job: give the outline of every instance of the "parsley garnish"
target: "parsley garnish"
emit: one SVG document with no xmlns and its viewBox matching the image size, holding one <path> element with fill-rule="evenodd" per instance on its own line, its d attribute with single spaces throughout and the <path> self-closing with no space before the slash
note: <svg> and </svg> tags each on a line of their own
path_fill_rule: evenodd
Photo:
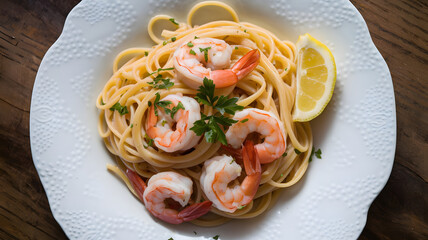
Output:
<svg viewBox="0 0 428 240">
<path fill-rule="evenodd" d="M 301 153 L 298 149 L 294 149 L 295 153 L 297 154 L 301 154 Z"/>
<path fill-rule="evenodd" d="M 132 125 L 131 123 L 130 128 L 133 128 L 133 124 Z"/>
<path fill-rule="evenodd" d="M 243 206 L 239 206 L 238 209 L 240 210 L 244 208 L 245 207 L 247 206 L 245 205 L 241 205 Z"/>
<path fill-rule="evenodd" d="M 284 71 L 287 71 L 288 68 L 285 68 Z"/>
<path fill-rule="evenodd" d="M 195 36 L 194 35 L 194 39 L 199 39 L 199 37 Z"/>
<path fill-rule="evenodd" d="M 114 104 L 110 109 L 111 111 L 115 111 L 115 110 L 119 112 L 121 116 L 122 115 L 129 113 L 126 106 L 123 106 L 118 102 Z"/>
<path fill-rule="evenodd" d="M 173 86 L 174 86 L 174 83 L 169 80 L 171 79 L 167 78 L 167 79 L 162 78 L 162 75 L 160 74 L 157 76 L 156 76 L 152 82 L 148 82 L 148 84 L 152 85 L 153 88 L 162 89 L 167 89 L 167 90 Z M 161 82 L 163 83 L 160 83 Z"/>
<path fill-rule="evenodd" d="M 193 55 L 196 55 L 196 51 L 195 53 L 193 49 L 190 49 L 189 53 Z"/>
<path fill-rule="evenodd" d="M 321 149 L 319 149 L 315 152 L 315 156 L 320 159 L 322 158 L 321 155 L 322 154 Z"/>
<path fill-rule="evenodd" d="M 241 123 L 244 123 L 248 121 L 250 119 L 247 118 L 242 120 L 241 119 Z"/>
<path fill-rule="evenodd" d="M 188 42 L 187 45 L 189 47 L 193 47 L 195 45 L 191 42 Z"/>
<path fill-rule="evenodd" d="M 176 22 L 174 18 L 170 18 L 169 21 L 171 21 L 173 24 L 178 25 L 180 24 Z"/>
<path fill-rule="evenodd" d="M 213 237 L 214 240 L 218 240 L 219 236 L 220 235 L 217 235 Z"/>
<path fill-rule="evenodd" d="M 159 68 L 155 71 L 151 73 L 148 74 L 150 75 L 154 75 L 152 74 L 158 73 L 162 71 L 167 71 L 175 69 L 172 67 L 170 68 L 166 68 L 162 69 L 164 68 Z"/>
<path fill-rule="evenodd" d="M 148 136 L 147 132 L 144 137 L 148 145 L 144 145 L 144 148 L 147 148 L 153 146 L 154 142 L 154 140 Z"/>
<path fill-rule="evenodd" d="M 206 62 L 208 62 L 208 50 L 212 48 L 210 47 L 206 47 L 208 48 L 200 48 L 198 49 L 202 52 L 204 52 L 204 57 Z"/>
<path fill-rule="evenodd" d="M 162 120 L 161 125 L 163 126 L 168 122 L 166 120 Z"/>
<path fill-rule="evenodd" d="M 178 111 L 180 109 L 186 110 L 185 109 L 182 103 L 183 102 L 180 102 L 176 105 L 178 106 L 173 107 L 170 111 L 170 109 L 165 108 L 165 111 L 168 115 L 170 112 L 171 118 L 174 118 L 174 116 Z"/>
<path fill-rule="evenodd" d="M 281 174 L 280 177 L 283 177 L 284 174 Z"/>
<path fill-rule="evenodd" d="M 146 50 L 144 54 L 146 55 L 144 56 L 148 56 L 148 54 L 149 54 Z"/>
<path fill-rule="evenodd" d="M 167 109 L 167 105 L 168 106 L 173 103 L 170 101 L 159 101 L 160 99 L 160 95 L 157 91 L 155 100 L 153 104 L 155 110 L 155 115 L 158 116 L 157 107 L 161 107 L 165 109 Z M 149 105 L 150 107 L 152 104 L 149 100 L 148 106 Z"/>
<path fill-rule="evenodd" d="M 246 33 L 247 31 L 245 28 L 244 32 Z"/>
<path fill-rule="evenodd" d="M 176 40 L 176 37 L 172 37 L 171 40 L 173 42 L 177 41 Z"/>
<path fill-rule="evenodd" d="M 197 232 L 195 231 L 192 232 L 196 235 L 197 235 Z"/>
<path fill-rule="evenodd" d="M 100 103 L 101 105 L 105 105 L 105 102 L 104 104 L 102 97 Z"/>
<path fill-rule="evenodd" d="M 285 152 L 282 154 L 282 158 L 283 157 L 287 156 L 287 152 Z"/>
<path fill-rule="evenodd" d="M 166 40 L 164 41 L 163 42 L 163 46 L 164 46 L 169 42 Z"/>
<path fill-rule="evenodd" d="M 232 159 L 230 163 L 231 164 L 236 160 L 233 158 Z"/>
<path fill-rule="evenodd" d="M 201 113 L 201 119 L 195 122 L 191 130 L 195 132 L 198 137 L 205 133 L 205 138 L 207 142 L 213 143 L 219 140 L 223 145 L 227 145 L 227 141 L 224 133 L 220 126 L 227 127 L 239 121 L 227 117 L 222 114 L 227 113 L 234 115 L 236 111 L 244 109 L 243 107 L 236 104 L 239 98 L 228 98 L 224 96 L 214 96 L 215 85 L 212 80 L 205 77 L 203 81 L 203 85 L 199 87 L 198 92 L 195 98 L 199 103 L 210 106 L 219 111 L 220 112 L 210 116 Z"/>
<path fill-rule="evenodd" d="M 174 240 L 171 236 L 168 240 Z"/>
<path fill-rule="evenodd" d="M 235 49 L 236 50 L 239 48 L 236 46 Z"/>
</svg>

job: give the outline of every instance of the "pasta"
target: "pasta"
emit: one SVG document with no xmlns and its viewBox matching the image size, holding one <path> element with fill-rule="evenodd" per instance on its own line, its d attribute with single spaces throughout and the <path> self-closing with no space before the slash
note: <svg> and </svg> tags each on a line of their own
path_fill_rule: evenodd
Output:
<svg viewBox="0 0 428 240">
<path fill-rule="evenodd" d="M 281 191 L 297 183 L 302 177 L 307 169 L 312 147 L 312 134 L 310 125 L 306 122 L 301 123 L 293 122 L 291 115 L 296 92 L 296 47 L 292 42 L 280 40 L 272 33 L 263 28 L 247 22 L 240 22 L 237 13 L 229 6 L 221 2 L 209 1 L 197 4 L 189 12 L 186 23 L 178 23 L 176 31 L 163 30 L 162 36 L 165 40 L 155 36 L 153 27 L 157 21 L 169 21 L 176 23 L 172 16 L 158 15 L 152 18 L 148 25 L 148 33 L 156 45 L 148 48 L 130 48 L 119 53 L 114 61 L 112 75 L 97 98 L 96 105 L 100 112 L 98 122 L 98 130 L 109 152 L 115 156 L 116 165 L 108 165 L 108 169 L 121 177 L 134 195 L 139 196 L 125 172 L 129 168 L 145 180 L 160 172 L 173 171 L 191 178 L 194 184 L 191 201 L 197 203 L 207 199 L 207 194 L 202 190 L 200 181 L 205 161 L 227 153 L 220 142 L 208 142 L 203 136 L 190 150 L 170 152 L 164 151 L 152 144 L 152 140 L 147 134 L 147 123 L 153 103 L 159 98 L 164 99 L 171 94 L 193 98 L 198 94 L 198 90 L 178 80 L 177 69 L 174 64 L 174 54 L 179 47 L 186 44 L 193 45 L 195 39 L 217 39 L 222 40 L 232 47 L 231 66 L 253 49 L 257 49 L 260 53 L 259 63 L 252 72 L 232 86 L 216 89 L 216 94 L 238 99 L 236 104 L 245 108 L 255 108 L 269 112 L 281 122 L 286 135 L 286 151 L 274 161 L 262 164 L 260 183 L 253 199 L 249 204 L 232 212 L 222 211 L 212 206 L 209 213 L 190 222 L 203 226 L 216 226 L 233 219 L 253 218 L 268 210 L 275 204 Z M 198 9 L 207 6 L 215 6 L 222 7 L 230 13 L 234 21 L 216 21 L 197 26 L 192 25 L 193 16 Z M 218 111 L 210 105 L 200 104 L 200 110 L 206 117 Z M 160 74 L 164 80 L 161 88 L 155 86 L 155 80 Z"/>
</svg>

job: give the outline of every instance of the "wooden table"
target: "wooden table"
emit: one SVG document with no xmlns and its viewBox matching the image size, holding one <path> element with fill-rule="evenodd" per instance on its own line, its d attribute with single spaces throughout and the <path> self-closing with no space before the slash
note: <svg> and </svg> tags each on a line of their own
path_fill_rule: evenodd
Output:
<svg viewBox="0 0 428 240">
<path fill-rule="evenodd" d="M 422 0 L 352 0 L 367 22 L 373 40 L 389 66 L 392 76 L 394 86 L 397 112 L 397 145 L 394 165 L 391 176 L 386 186 L 371 206 L 366 227 L 359 238 L 364 239 L 428 239 L 428 56 L 428 1 Z M 25 1 L 9 0 L 0 0 L 0 188 L 0 239 L 66 239 L 65 234 L 52 216 L 46 196 L 32 161 L 29 136 L 29 120 L 32 89 L 38 67 L 44 54 L 60 34 L 67 14 L 80 1 L 30 0 Z"/>
</svg>

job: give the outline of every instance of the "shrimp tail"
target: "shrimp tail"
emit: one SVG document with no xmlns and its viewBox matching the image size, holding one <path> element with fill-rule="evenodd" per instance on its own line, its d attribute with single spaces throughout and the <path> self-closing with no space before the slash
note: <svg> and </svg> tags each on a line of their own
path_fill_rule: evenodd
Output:
<svg viewBox="0 0 428 240">
<path fill-rule="evenodd" d="M 228 145 L 222 145 L 221 148 L 223 149 L 233 157 L 239 164 L 243 162 L 242 153 L 242 149 L 237 149 L 233 148 L 230 144 Z"/>
<path fill-rule="evenodd" d="M 255 69 L 255 67 L 259 64 L 260 58 L 260 54 L 258 49 L 254 49 L 252 50 L 246 54 L 234 64 L 231 70 L 236 74 L 238 80 L 240 80 L 243 78 Z"/>
<path fill-rule="evenodd" d="M 242 153 L 244 164 L 245 169 L 247 176 L 244 180 L 241 186 L 246 194 L 252 200 L 258 189 L 260 183 L 261 177 L 261 166 L 260 161 L 253 143 L 252 141 L 246 140 L 242 149 Z"/>
<path fill-rule="evenodd" d="M 129 169 L 126 169 L 126 174 L 132 185 L 140 200 L 143 202 L 143 195 L 145 190 L 147 186 L 141 177 L 135 172 Z"/>
<path fill-rule="evenodd" d="M 204 215 L 209 212 L 211 207 L 212 203 L 211 201 L 203 201 L 205 202 L 197 203 L 193 204 L 185 208 L 181 211 L 179 212 L 178 217 L 184 221 L 186 222 L 189 221 L 196 219 Z"/>
<path fill-rule="evenodd" d="M 216 88 L 222 88 L 231 86 L 235 84 L 240 80 L 249 74 L 259 63 L 260 58 L 260 54 L 258 50 L 254 49 L 249 52 L 236 62 L 231 69 L 221 70 L 217 70 L 210 72 L 210 77 L 214 83 Z"/>
</svg>

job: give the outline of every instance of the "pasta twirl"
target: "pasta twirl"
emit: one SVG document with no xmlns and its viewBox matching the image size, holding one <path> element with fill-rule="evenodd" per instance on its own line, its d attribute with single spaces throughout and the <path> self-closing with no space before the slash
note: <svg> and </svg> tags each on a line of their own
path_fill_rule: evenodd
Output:
<svg viewBox="0 0 428 240">
<path fill-rule="evenodd" d="M 163 40 L 154 35 L 153 26 L 158 20 L 168 20 L 172 18 L 163 14 L 152 18 L 148 26 L 148 33 L 156 45 L 149 48 L 133 48 L 127 49 L 118 54 L 113 65 L 113 74 L 97 98 L 96 106 L 100 110 L 98 130 L 107 148 L 116 158 L 117 166 L 108 165 L 109 169 L 123 179 L 132 192 L 136 194 L 125 174 L 121 172 L 130 168 L 146 180 L 158 172 L 174 171 L 191 178 L 194 184 L 191 201 L 198 202 L 207 199 L 206 194 L 201 190 L 200 179 L 204 162 L 211 158 L 225 153 L 219 142 L 211 143 L 202 138 L 192 149 L 169 153 L 151 145 L 147 133 L 146 123 L 148 119 L 151 103 L 155 101 L 158 93 L 161 99 L 173 93 L 193 98 L 198 91 L 177 80 L 177 73 L 173 63 L 173 55 L 177 48 L 196 39 L 212 38 L 223 40 L 232 47 L 231 66 L 252 49 L 258 49 L 260 53 L 260 62 L 254 70 L 234 85 L 230 87 L 216 89 L 216 94 L 239 98 L 237 104 L 246 108 L 257 108 L 271 113 L 281 121 L 285 130 L 287 141 L 287 147 L 285 153 L 274 161 L 262 165 L 262 172 L 259 187 L 251 203 L 233 213 L 223 212 L 212 206 L 210 213 L 192 221 L 195 224 L 205 226 L 216 226 L 232 219 L 252 218 L 261 214 L 275 204 L 281 190 L 291 186 L 300 180 L 307 169 L 312 147 L 312 135 L 309 123 L 294 123 L 291 117 L 296 91 L 296 46 L 291 42 L 281 40 L 265 29 L 250 23 L 240 21 L 235 11 L 224 3 L 210 1 L 197 4 L 189 12 L 186 23 L 179 23 L 175 31 L 164 30 L 162 34 Z M 213 21 L 200 26 L 192 26 L 192 18 L 199 8 L 212 5 L 222 7 L 232 15 L 234 21 Z M 153 82 L 158 74 L 174 83 L 170 88 L 155 88 Z M 201 104 L 201 112 L 206 115 L 214 114 L 214 108 Z M 131 58 L 126 63 L 120 66 L 121 61 Z"/>
</svg>

